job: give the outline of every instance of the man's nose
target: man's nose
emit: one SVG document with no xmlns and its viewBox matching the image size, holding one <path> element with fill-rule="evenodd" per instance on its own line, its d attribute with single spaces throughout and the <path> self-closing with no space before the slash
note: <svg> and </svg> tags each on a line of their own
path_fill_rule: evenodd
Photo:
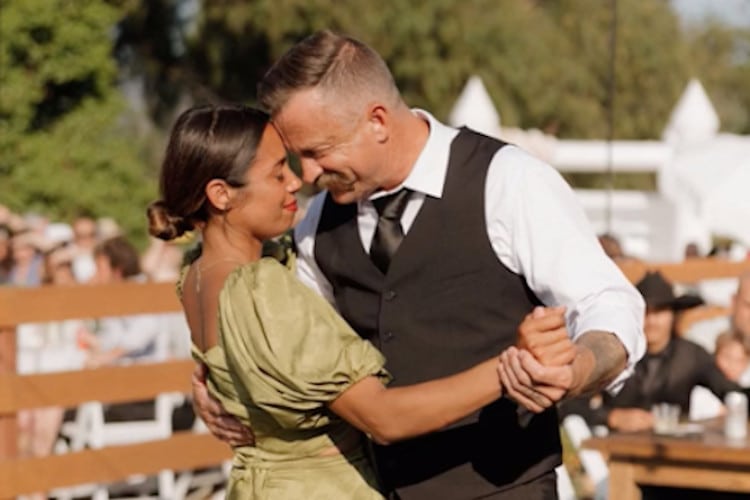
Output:
<svg viewBox="0 0 750 500">
<path fill-rule="evenodd" d="M 323 169 L 314 159 L 306 158 L 300 159 L 300 164 L 302 171 L 302 178 L 306 183 L 310 184 L 314 183 L 317 178 L 323 173 Z"/>
<path fill-rule="evenodd" d="M 293 179 L 291 181 L 288 187 L 289 192 L 294 193 L 298 192 L 302 186 L 302 180 L 297 176 L 298 175 L 292 174 Z"/>
</svg>

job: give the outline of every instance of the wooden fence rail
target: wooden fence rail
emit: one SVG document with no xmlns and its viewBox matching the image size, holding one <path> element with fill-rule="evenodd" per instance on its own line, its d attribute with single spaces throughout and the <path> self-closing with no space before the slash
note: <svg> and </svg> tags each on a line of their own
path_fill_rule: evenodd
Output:
<svg viewBox="0 0 750 500">
<path fill-rule="evenodd" d="M 635 260 L 627 260 L 618 264 L 625 274 L 632 282 L 637 282 L 648 271 L 659 270 L 666 278 L 674 283 L 691 284 L 706 280 L 737 277 L 750 271 L 750 260 L 737 262 L 708 258 L 686 260 L 679 263 L 652 263 Z"/>
<path fill-rule="evenodd" d="M 177 433 L 169 439 L 125 446 L 117 446 L 34 459 L 20 459 L 16 457 L 16 415 L 19 410 L 49 406 L 73 407 L 91 400 L 114 403 L 151 399 L 164 392 L 188 392 L 192 362 L 188 360 L 38 375 L 18 375 L 15 371 L 15 327 L 19 324 L 134 314 L 174 312 L 179 310 L 173 286 L 168 284 L 127 284 L 122 285 L 22 288 L 0 288 L 0 498 L 11 498 L 21 494 L 84 483 L 119 481 L 133 474 L 153 474 L 163 469 L 183 470 L 219 464 L 230 456 L 229 448 L 208 435 Z M 750 261 L 738 263 L 704 259 L 677 264 L 657 264 L 638 262 L 621 263 L 622 270 L 629 279 L 636 282 L 647 270 L 659 269 L 673 282 L 692 283 L 708 279 L 735 277 L 750 270 Z M 727 312 L 715 307 L 711 315 Z"/>
<path fill-rule="evenodd" d="M 176 433 L 168 439 L 135 444 L 80 451 L 40 458 L 18 458 L 16 447 L 17 438 L 16 415 L 19 410 L 52 406 L 73 407 L 88 401 L 118 403 L 152 399 L 164 392 L 189 392 L 193 361 L 184 360 L 45 374 L 19 375 L 15 373 L 15 326 L 19 324 L 134 314 L 175 312 L 180 310 L 173 286 L 168 284 L 125 284 L 121 285 L 24 288 L 0 288 L 0 499 L 12 498 L 18 495 L 80 484 L 121 481 L 134 474 L 153 474 L 165 469 L 184 470 L 217 465 L 231 456 L 230 448 L 209 435 L 200 435 L 187 432 Z"/>
</svg>

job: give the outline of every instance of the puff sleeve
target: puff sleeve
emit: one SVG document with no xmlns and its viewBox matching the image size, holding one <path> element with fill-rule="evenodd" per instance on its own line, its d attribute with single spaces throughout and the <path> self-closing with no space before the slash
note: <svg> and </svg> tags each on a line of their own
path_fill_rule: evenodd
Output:
<svg viewBox="0 0 750 500">
<path fill-rule="evenodd" d="M 373 345 L 359 337 L 325 300 L 302 284 L 289 270 L 273 259 L 264 258 L 235 272 L 229 277 L 220 297 L 219 312 L 222 344 L 230 373 L 247 394 L 239 394 L 267 412 L 284 428 L 314 428 L 329 424 L 332 415 L 325 406 L 354 383 L 368 376 L 378 376 L 384 384 L 390 379 L 384 368 L 384 357 Z"/>
</svg>

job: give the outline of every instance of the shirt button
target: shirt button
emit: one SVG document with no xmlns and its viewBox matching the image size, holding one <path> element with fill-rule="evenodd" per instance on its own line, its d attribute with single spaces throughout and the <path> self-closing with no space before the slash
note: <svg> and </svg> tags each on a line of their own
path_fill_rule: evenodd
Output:
<svg viewBox="0 0 750 500">
<path fill-rule="evenodd" d="M 389 290 L 385 292 L 384 297 L 386 301 L 390 301 L 394 299 L 396 296 L 397 295 L 395 291 L 391 290 Z"/>
<path fill-rule="evenodd" d="M 394 336 L 393 332 L 389 331 L 385 333 L 384 338 L 385 342 L 390 341 L 394 338 Z"/>
</svg>

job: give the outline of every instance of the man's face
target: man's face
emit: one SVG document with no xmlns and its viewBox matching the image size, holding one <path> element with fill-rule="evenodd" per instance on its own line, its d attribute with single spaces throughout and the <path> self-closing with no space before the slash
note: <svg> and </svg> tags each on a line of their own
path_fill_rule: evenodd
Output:
<svg viewBox="0 0 750 500">
<path fill-rule="evenodd" d="M 734 328 L 745 337 L 750 337 L 750 279 L 744 279 L 741 283 L 738 290 L 733 299 L 732 308 L 732 323 Z"/>
<path fill-rule="evenodd" d="M 674 312 L 668 307 L 652 307 L 648 306 L 646 312 L 644 326 L 644 331 L 646 338 L 648 351 L 651 353 L 657 353 L 662 351 L 670 341 L 674 317 Z"/>
<path fill-rule="evenodd" d="M 322 97 L 316 89 L 306 89 L 294 94 L 279 113 L 274 118 L 274 123 L 281 134 L 287 148 L 299 157 L 304 181 L 328 190 L 337 203 L 349 203 L 365 198 L 381 187 L 380 182 L 383 172 L 379 170 L 382 153 L 372 133 L 372 125 L 364 109 L 361 114 L 350 113 L 348 119 L 344 113 L 331 110 L 331 99 Z"/>
</svg>

